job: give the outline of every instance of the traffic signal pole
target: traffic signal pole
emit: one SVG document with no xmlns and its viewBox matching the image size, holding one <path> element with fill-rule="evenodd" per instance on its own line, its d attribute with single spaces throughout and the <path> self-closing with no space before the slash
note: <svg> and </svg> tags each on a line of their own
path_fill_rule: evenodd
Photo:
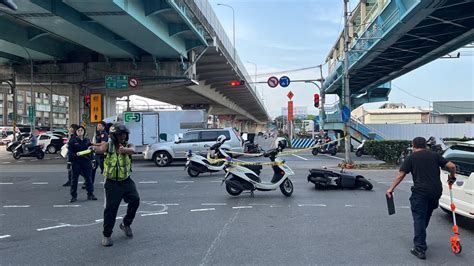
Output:
<svg viewBox="0 0 474 266">
<path fill-rule="evenodd" d="M 348 70 L 349 66 L 348 54 L 349 46 L 349 36 L 348 13 L 348 4 L 349 0 L 344 0 L 344 60 L 344 78 L 343 95 L 342 93 L 343 101 L 343 105 L 347 106 L 350 111 L 351 107 L 350 99 L 349 76 Z M 350 116 L 350 112 L 348 122 L 344 122 L 345 154 L 345 163 L 349 165 L 353 163 L 350 152 L 351 140 L 349 128 Z"/>
</svg>

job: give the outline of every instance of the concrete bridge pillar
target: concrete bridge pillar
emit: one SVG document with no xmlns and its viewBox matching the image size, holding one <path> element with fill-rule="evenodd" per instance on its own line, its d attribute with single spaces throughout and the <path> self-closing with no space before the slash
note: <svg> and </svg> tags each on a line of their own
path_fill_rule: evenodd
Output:
<svg viewBox="0 0 474 266">
<path fill-rule="evenodd" d="M 68 112 L 69 110 L 68 119 L 68 126 L 73 123 L 78 124 L 80 123 L 82 114 L 81 111 L 81 102 L 83 101 L 81 96 L 80 95 L 80 87 L 77 85 L 72 85 L 72 86 L 68 91 L 67 89 L 67 94 L 69 101 L 69 105 Z"/>
</svg>

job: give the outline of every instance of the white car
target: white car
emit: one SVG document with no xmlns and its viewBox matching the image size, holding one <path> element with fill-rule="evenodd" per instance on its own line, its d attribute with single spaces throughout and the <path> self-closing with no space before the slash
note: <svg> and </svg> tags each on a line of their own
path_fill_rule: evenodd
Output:
<svg viewBox="0 0 474 266">
<path fill-rule="evenodd" d="M 447 149 L 443 155 L 447 160 L 453 162 L 456 166 L 456 182 L 452 185 L 453 195 L 453 199 L 456 206 L 455 213 L 469 218 L 474 220 L 474 141 L 469 141 L 456 144 Z M 439 202 L 440 207 L 446 211 L 450 211 L 450 196 L 447 181 L 449 172 L 443 170 L 441 173 L 441 181 L 443 185 L 443 193 Z"/>
<path fill-rule="evenodd" d="M 183 138 L 174 142 L 160 142 L 148 145 L 143 153 L 145 160 L 153 160 L 156 165 L 160 167 L 168 166 L 174 159 L 186 159 L 186 152 L 190 150 L 200 154 L 206 154 L 208 149 L 215 143 L 218 136 L 225 135 L 227 139 L 222 146 L 222 149 L 230 151 L 243 153 L 242 141 L 239 134 L 231 128 L 224 128 L 222 129 L 196 129 L 185 132 Z"/>
<path fill-rule="evenodd" d="M 67 139 L 59 135 L 51 134 L 42 134 L 38 136 L 38 145 L 40 145 L 50 154 L 54 154 L 58 151 L 62 149 L 61 148 L 66 142 L 67 144 Z"/>
</svg>

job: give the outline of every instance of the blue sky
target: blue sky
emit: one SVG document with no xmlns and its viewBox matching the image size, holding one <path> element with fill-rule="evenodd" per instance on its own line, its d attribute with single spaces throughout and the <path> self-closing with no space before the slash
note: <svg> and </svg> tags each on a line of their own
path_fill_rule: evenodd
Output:
<svg viewBox="0 0 474 266">
<path fill-rule="evenodd" d="M 248 73 L 253 77 L 255 70 L 255 65 L 245 62 L 250 61 L 257 64 L 259 74 L 276 72 L 286 70 L 318 65 L 324 62 L 330 50 L 343 28 L 343 0 L 209 0 L 213 7 L 216 14 L 230 39 L 232 41 L 232 12 L 229 8 L 216 5 L 220 3 L 231 5 L 235 9 L 236 44 L 237 52 L 241 60 L 246 66 Z M 389 102 L 402 102 L 409 106 L 428 107 L 429 103 L 416 97 L 430 101 L 453 100 L 474 100 L 474 57 L 471 49 L 462 49 L 464 55 L 457 59 L 439 59 L 407 74 L 393 81 L 392 91 L 389 97 Z M 318 92 L 314 85 L 298 83 L 293 83 L 287 88 L 278 87 L 273 89 L 264 84 L 257 85 L 259 92 L 263 90 L 263 95 L 269 112 L 273 117 L 281 114 L 281 107 L 286 106 L 287 102 L 286 94 L 291 90 L 295 95 L 293 99 L 296 106 L 308 106 L 309 113 L 317 113 L 312 104 L 313 93 Z M 286 74 L 292 79 L 314 79 L 319 78 L 319 69 Z M 258 81 L 266 81 L 269 76 L 259 76 Z M 377 108 L 381 103 L 367 105 L 368 108 Z M 349 5 L 354 8 L 358 1 L 352 0 Z"/>
</svg>

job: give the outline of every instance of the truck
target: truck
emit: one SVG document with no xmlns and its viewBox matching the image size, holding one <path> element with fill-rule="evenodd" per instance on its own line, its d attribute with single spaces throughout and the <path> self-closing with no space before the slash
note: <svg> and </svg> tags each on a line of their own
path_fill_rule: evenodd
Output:
<svg viewBox="0 0 474 266">
<path fill-rule="evenodd" d="M 155 111 L 123 112 L 121 117 L 110 117 L 103 120 L 107 123 L 113 123 L 122 120 L 129 130 L 130 132 L 129 139 L 129 143 L 134 145 L 137 153 L 142 153 L 147 145 L 159 142 L 165 142 L 174 141 L 176 136 L 181 134 L 190 129 L 194 129 L 205 128 L 207 124 L 207 110 L 164 110 L 162 111 Z"/>
</svg>

